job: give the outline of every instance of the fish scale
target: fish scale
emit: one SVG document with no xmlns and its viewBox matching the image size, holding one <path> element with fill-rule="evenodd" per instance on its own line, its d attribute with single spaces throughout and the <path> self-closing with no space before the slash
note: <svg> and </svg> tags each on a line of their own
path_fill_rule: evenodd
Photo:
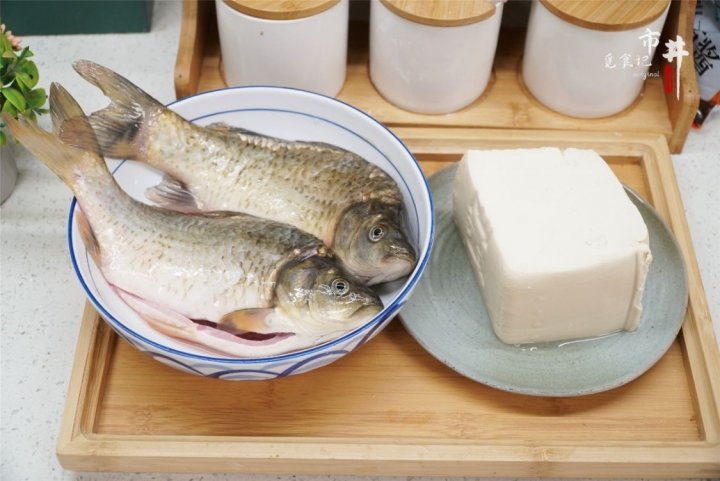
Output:
<svg viewBox="0 0 720 481">
<path fill-rule="evenodd" d="M 382 303 L 376 294 L 343 271 L 330 250 L 317 238 L 292 226 L 245 214 L 223 212 L 186 214 L 141 203 L 122 190 L 107 168 L 90 123 L 75 100 L 59 85 L 51 84 L 50 108 L 55 136 L 32 123 L 3 115 L 3 120 L 16 138 L 30 150 L 70 187 L 76 196 L 78 209 L 74 216 L 81 239 L 112 291 L 152 327 L 163 333 L 203 345 L 224 353 L 246 357 L 269 355 L 309 346 L 365 323 L 382 309 Z M 350 290 L 333 288 L 338 282 Z M 64 136 L 70 139 L 67 144 L 60 139 Z"/>
<path fill-rule="evenodd" d="M 111 209 L 88 208 L 86 214 L 98 236 L 99 244 L 114 248 L 101 251 L 101 268 L 109 284 L 134 287 L 143 291 L 145 299 L 154 302 L 165 302 L 168 295 L 176 297 L 176 309 L 192 318 L 201 318 L 216 322 L 226 313 L 239 307 L 268 307 L 272 300 L 272 282 L 258 283 L 257 279 L 272 279 L 279 263 L 291 257 L 298 246 L 318 245 L 317 239 L 295 230 L 295 235 L 285 235 L 284 229 L 274 229 L 265 221 L 257 221 L 248 217 L 240 224 L 236 215 L 226 221 L 198 216 L 169 216 L 165 212 L 146 209 L 140 204 L 116 201 Z M 178 291 L 169 291 L 167 286 L 178 286 Z M 183 284 L 174 283 L 175 278 L 185 279 Z M 244 298 L 242 306 L 236 303 L 238 298 Z M 223 272 L 216 272 L 221 265 Z M 118 222 L 124 218 L 129 222 Z"/>
<path fill-rule="evenodd" d="M 82 209 L 91 224 L 101 246 L 113 246 L 100 251 L 101 269 L 110 284 L 122 286 L 135 286 L 143 291 L 146 299 L 155 302 L 164 302 L 168 295 L 178 298 L 176 308 L 190 317 L 197 316 L 215 322 L 233 307 L 217 302 L 218 297 L 234 303 L 239 296 L 245 299 L 243 307 L 268 307 L 272 300 L 272 282 L 258 282 L 260 278 L 271 280 L 278 265 L 300 248 L 320 245 L 319 241 L 309 234 L 247 215 L 237 214 L 225 219 L 200 216 L 179 216 L 173 212 L 150 208 L 125 196 L 113 182 L 104 180 L 100 189 L 95 187 L 101 179 L 86 177 L 78 185 L 77 195 L 82 199 Z M 185 278 L 184 288 L 174 292 L 167 290 L 167 286 L 181 286 L 169 280 L 175 277 Z M 231 266 L 224 269 L 225 278 L 218 279 L 215 272 L 219 266 Z M 207 304 L 207 293 L 214 299 Z M 227 294 L 236 289 L 236 296 Z M 178 275 L 181 268 L 185 274 Z M 209 311 L 205 303 L 213 308 Z"/>
<path fill-rule="evenodd" d="M 397 279 L 410 273 L 415 266 L 417 258 L 414 247 L 408 241 L 402 216 L 403 197 L 395 181 L 384 171 L 355 153 L 330 144 L 279 139 L 223 124 L 199 125 L 191 123 L 158 102 L 126 79 L 108 69 L 88 61 L 79 61 L 73 66 L 84 78 L 100 88 L 112 101 L 109 107 L 93 113 L 89 118 L 104 155 L 145 162 L 165 172 L 169 177 L 145 194 L 159 205 L 185 212 L 223 210 L 242 212 L 292 225 L 319 238 L 336 252 L 347 269 L 369 285 Z"/>
<path fill-rule="evenodd" d="M 378 168 L 349 152 L 332 150 L 304 143 L 291 143 L 284 145 L 265 137 L 212 131 L 186 122 L 168 110 L 155 113 L 145 124 L 138 139 L 143 160 L 182 180 L 206 210 L 232 209 L 284 222 L 290 209 L 296 211 L 297 227 L 322 238 L 328 236 L 327 222 L 352 204 L 376 197 L 389 198 L 396 205 L 401 205 L 401 197 L 393 181 Z M 268 212 L 264 200 L 268 195 L 287 199 L 280 208 Z M 267 193 L 267 182 L 272 178 L 275 189 Z M 303 201 L 291 202 L 296 193 Z M 184 156 L 177 156 L 178 144 L 183 152 Z M 205 182 L 211 175 L 213 181 Z"/>
</svg>

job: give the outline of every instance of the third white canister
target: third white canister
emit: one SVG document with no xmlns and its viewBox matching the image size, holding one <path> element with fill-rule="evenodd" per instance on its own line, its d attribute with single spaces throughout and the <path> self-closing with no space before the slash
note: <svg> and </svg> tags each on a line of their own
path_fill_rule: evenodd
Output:
<svg viewBox="0 0 720 481">
<path fill-rule="evenodd" d="M 285 86 L 308 90 L 334 97 L 341 89 L 345 81 L 346 69 L 349 0 L 313 0 L 291 1 L 241 0 L 215 0 L 225 82 L 230 86 L 257 85 Z"/>
<path fill-rule="evenodd" d="M 595 118 L 613 115 L 629 107 L 640 94 L 654 55 L 671 0 L 534 0 L 528 26 L 522 66 L 523 81 L 531 94 L 549 108 L 570 116 L 585 118 Z"/>
<path fill-rule="evenodd" d="M 465 107 L 478 98 L 486 88 L 490 79 L 502 14 L 502 3 L 484 0 L 373 0 L 371 4 L 370 27 L 370 77 L 377 90 L 391 103 L 408 110 L 423 113 L 448 113 Z"/>
</svg>

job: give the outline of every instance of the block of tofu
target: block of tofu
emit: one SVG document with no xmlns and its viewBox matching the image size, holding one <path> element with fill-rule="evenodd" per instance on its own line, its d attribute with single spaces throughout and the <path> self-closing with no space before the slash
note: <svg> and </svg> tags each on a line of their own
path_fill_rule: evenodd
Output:
<svg viewBox="0 0 720 481">
<path fill-rule="evenodd" d="M 535 149 L 468 151 L 459 164 L 453 186 L 454 218 L 469 256 L 496 335 L 507 344 L 525 344 L 600 336 L 621 330 L 637 329 L 642 309 L 641 301 L 651 258 L 647 228 L 638 210 L 628 198 L 621 184 L 603 159 L 593 150 L 540 148 Z"/>
</svg>

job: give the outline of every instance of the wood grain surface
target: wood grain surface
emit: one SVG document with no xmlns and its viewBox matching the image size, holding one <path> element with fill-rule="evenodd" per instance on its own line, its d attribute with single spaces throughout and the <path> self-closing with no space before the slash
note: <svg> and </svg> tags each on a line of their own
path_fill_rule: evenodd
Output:
<svg viewBox="0 0 720 481">
<path fill-rule="evenodd" d="M 203 4 L 198 2 L 184 2 L 181 21 L 183 34 L 179 37 L 178 51 L 183 53 L 176 56 L 174 79 L 176 92 L 196 92 L 198 88 L 202 67 L 204 52 L 207 43 L 205 39 L 209 36 L 217 41 L 217 24 L 214 20 L 215 16 L 213 11 L 208 7 L 207 3 Z M 208 18 L 211 14 L 213 21 Z"/>
<path fill-rule="evenodd" d="M 674 368 L 683 363 L 681 347 L 676 343 L 659 364 L 634 384 L 596 395 L 573 398 L 537 398 L 507 393 L 467 380 L 427 354 L 405 331 L 399 321 L 394 323 L 368 346 L 326 367 L 302 375 L 264 382 L 233 382 L 195 377 L 153 361 L 123 341 L 119 341 L 111 357 L 104 393 L 99 406 L 95 432 L 101 435 L 243 436 L 323 438 L 340 437 L 383 439 L 416 438 L 481 442 L 547 442 L 551 436 L 553 442 L 626 441 L 639 442 L 662 441 L 699 441 L 701 437 L 695 420 L 692 397 L 687 389 L 669 393 L 667 387 L 689 383 L 684 370 Z"/>
<path fill-rule="evenodd" d="M 661 16 L 671 0 L 539 0 L 547 9 L 557 16 L 573 24 L 594 30 L 611 31 L 631 30 L 646 25 Z"/>
<path fill-rule="evenodd" d="M 396 321 L 363 348 L 326 367 L 294 377 L 264 382 L 233 382 L 202 378 L 176 371 L 145 356 L 117 338 L 90 307 L 85 314 L 58 447 L 59 460 L 66 468 L 78 470 L 134 470 L 345 474 L 647 477 L 720 477 L 720 362 L 666 142 L 661 136 L 647 134 L 459 129 L 398 128 L 394 130 L 411 149 L 429 174 L 458 159 L 469 148 L 535 147 L 549 145 L 595 148 L 603 156 L 620 179 L 651 202 L 675 232 L 690 271 L 690 303 L 681 335 L 659 362 L 637 380 L 608 392 L 573 398 L 540 398 L 507 393 L 468 380 L 435 360 L 416 343 Z"/>
<path fill-rule="evenodd" d="M 387 8 L 396 14 L 411 21 L 425 25 L 451 27 L 472 24 L 490 17 L 495 13 L 495 3 L 489 0 L 380 0 Z"/>
<path fill-rule="evenodd" d="M 318 14 L 336 5 L 341 0 L 222 0 L 229 6 L 237 11 L 250 16 L 266 19 L 275 20 L 287 20 L 303 18 Z"/>
</svg>

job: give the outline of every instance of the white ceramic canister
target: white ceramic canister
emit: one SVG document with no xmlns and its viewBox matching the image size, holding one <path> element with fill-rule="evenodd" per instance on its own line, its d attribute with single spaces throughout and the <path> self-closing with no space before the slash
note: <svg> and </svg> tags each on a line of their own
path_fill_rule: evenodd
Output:
<svg viewBox="0 0 720 481">
<path fill-rule="evenodd" d="M 377 90 L 391 103 L 411 111 L 434 114 L 451 112 L 469 105 L 483 93 L 490 79 L 502 14 L 502 4 L 484 0 L 373 0 L 371 4 L 370 27 L 370 77 Z"/>
<path fill-rule="evenodd" d="M 629 107 L 640 94 L 654 55 L 669 7 L 669 0 L 534 0 L 530 16 L 522 66 L 522 77 L 527 88 L 534 97 L 549 108 L 566 115 L 583 118 L 597 118 L 613 115 Z"/>
<path fill-rule="evenodd" d="M 299 0 L 295 1 L 255 0 L 215 0 L 225 82 L 230 86 L 261 85 L 294 87 L 334 97 L 340 90 L 345 82 L 346 68 L 349 0 Z"/>
</svg>

